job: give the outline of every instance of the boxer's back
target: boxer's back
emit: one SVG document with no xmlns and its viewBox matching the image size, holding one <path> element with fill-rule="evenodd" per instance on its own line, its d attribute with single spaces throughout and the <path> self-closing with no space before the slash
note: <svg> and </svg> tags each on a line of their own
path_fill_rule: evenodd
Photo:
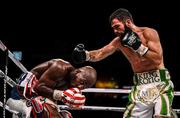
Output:
<svg viewBox="0 0 180 118">
<path fill-rule="evenodd" d="M 69 76 L 70 71 L 74 69 L 74 67 L 68 62 L 61 59 L 52 59 L 52 60 L 45 62 L 41 64 L 40 64 L 31 70 L 31 72 L 33 72 L 36 76 L 39 81 L 39 83 L 43 83 L 47 85 L 46 86 L 50 87 L 52 89 L 66 89 L 67 87 Z"/>
</svg>

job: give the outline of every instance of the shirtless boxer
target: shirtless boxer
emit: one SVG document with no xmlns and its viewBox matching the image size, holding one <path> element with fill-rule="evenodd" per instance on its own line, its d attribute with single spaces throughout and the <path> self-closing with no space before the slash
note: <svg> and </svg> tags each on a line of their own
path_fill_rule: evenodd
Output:
<svg viewBox="0 0 180 118">
<path fill-rule="evenodd" d="M 126 118 L 152 118 L 153 116 L 156 118 L 171 118 L 171 108 L 173 100 L 174 95 L 173 94 L 173 89 L 174 89 L 169 72 L 168 71 L 164 64 L 163 57 L 163 51 L 158 33 L 155 29 L 147 27 L 139 27 L 134 24 L 133 19 L 131 13 L 127 9 L 119 8 L 110 15 L 110 20 L 111 26 L 116 36 L 110 43 L 99 49 L 90 51 L 86 50 L 83 44 L 78 44 L 75 48 L 72 54 L 73 59 L 77 63 L 82 63 L 86 61 L 92 62 L 96 62 L 101 60 L 111 55 L 116 51 L 121 51 L 129 61 L 134 72 L 133 81 L 134 81 L 134 85 L 130 94 L 129 95 L 129 102 L 123 117 Z"/>
<path fill-rule="evenodd" d="M 29 72 L 22 75 L 19 82 L 19 86 L 15 87 L 16 88 L 12 90 L 11 98 L 7 101 L 7 105 L 12 109 L 22 112 L 25 112 L 25 115 L 28 111 L 29 113 L 28 109 L 24 103 L 18 100 L 21 99 L 30 100 L 32 105 L 35 101 L 35 106 L 36 104 L 36 100 L 38 101 L 39 100 L 51 105 L 47 105 L 47 110 L 51 111 L 49 116 L 58 118 L 70 118 L 72 117 L 70 113 L 64 113 L 66 114 L 59 112 L 59 111 L 57 107 L 57 101 L 61 101 L 65 104 L 72 108 L 79 108 L 84 105 L 85 101 L 85 97 L 86 96 L 82 95 L 81 90 L 87 88 L 91 87 L 95 84 L 97 75 L 96 76 L 96 71 L 93 67 L 89 66 L 86 66 L 75 69 L 70 63 L 61 59 L 53 59 L 51 60 L 38 65 L 35 67 Z M 36 110 L 41 113 L 41 104 Z M 41 98 L 40 98 L 36 96 L 41 96 Z"/>
</svg>

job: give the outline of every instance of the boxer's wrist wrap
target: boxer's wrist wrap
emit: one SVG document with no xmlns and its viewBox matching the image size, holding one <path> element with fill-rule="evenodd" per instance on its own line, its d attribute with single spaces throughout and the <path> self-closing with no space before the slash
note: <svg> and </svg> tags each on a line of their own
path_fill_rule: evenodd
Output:
<svg viewBox="0 0 180 118">
<path fill-rule="evenodd" d="M 86 55 L 86 61 L 89 61 L 90 60 L 90 56 L 88 51 L 87 50 L 85 51 Z"/>
<path fill-rule="evenodd" d="M 140 56 L 144 56 L 147 52 L 149 49 L 149 48 L 145 46 L 142 44 L 141 44 L 139 48 L 136 50 L 134 51 L 137 52 Z"/>
<path fill-rule="evenodd" d="M 61 100 L 62 99 L 62 95 L 63 91 L 58 90 L 54 90 L 53 95 L 53 99 L 56 100 Z"/>
</svg>

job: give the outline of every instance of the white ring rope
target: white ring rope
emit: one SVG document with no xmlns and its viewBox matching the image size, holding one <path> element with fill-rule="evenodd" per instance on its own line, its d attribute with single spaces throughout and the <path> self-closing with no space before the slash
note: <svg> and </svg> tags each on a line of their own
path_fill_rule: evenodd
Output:
<svg viewBox="0 0 180 118">
<path fill-rule="evenodd" d="M 74 109 L 67 107 L 69 106 L 63 105 L 58 105 L 59 109 L 63 109 L 72 110 L 90 110 L 103 111 L 113 111 L 122 112 L 126 109 L 123 107 L 112 107 L 98 106 L 83 106 L 79 109 Z"/>
<path fill-rule="evenodd" d="M 120 112 L 124 112 L 126 108 L 124 107 L 112 107 L 98 106 L 82 106 L 82 108 L 80 109 L 74 109 L 67 107 L 69 106 L 63 105 L 58 105 L 59 109 L 63 110 L 61 109 L 70 110 L 89 110 L 104 111 L 113 111 Z M 172 110 L 176 112 L 176 113 L 180 114 L 180 109 L 174 109 Z"/>
<path fill-rule="evenodd" d="M 8 76 L 6 76 L 6 78 L 5 78 L 7 83 L 12 87 L 16 85 L 17 85 L 15 81 L 14 81 Z M 0 77 L 3 78 L 5 77 L 5 76 L 4 72 L 1 70 L 0 71 Z"/>
<path fill-rule="evenodd" d="M 82 90 L 82 92 L 95 93 L 129 93 L 130 91 L 131 90 L 123 89 L 113 89 L 99 88 L 89 88 Z"/>
<path fill-rule="evenodd" d="M 113 107 L 97 106 L 84 106 L 80 109 L 72 109 L 65 105 L 59 105 L 57 106 L 61 109 L 78 110 L 94 110 L 111 111 L 117 111 L 121 112 L 125 110 L 125 108 L 121 107 Z M 89 89 L 85 89 L 81 92 L 94 93 L 128 93 L 132 90 L 124 89 L 112 89 L 96 88 L 87 88 Z M 28 72 L 28 70 L 16 59 L 12 53 L 8 50 L 8 56 L 20 69 L 24 72 Z M 6 82 L 12 87 L 16 85 L 16 81 L 15 83 L 11 78 L 7 76 L 6 78 Z M 0 41 L 0 49 L 4 51 L 7 50 L 7 47 L 3 44 L 1 40 Z M 18 114 L 18 112 L 16 111 L 14 111 L 10 109 L 9 108 L 6 104 L 6 110 L 10 111 L 11 113 Z M 3 79 L 5 75 L 4 72 L 0 70 L 0 77 L 3 77 Z M 174 94 L 176 96 L 180 96 L 180 91 L 175 91 Z M 180 114 L 180 109 L 173 109 L 176 113 Z M 3 104 L 0 100 L 0 107 L 3 107 Z"/>
<path fill-rule="evenodd" d="M 112 89 L 98 88 L 88 88 L 81 91 L 83 92 L 96 93 L 128 93 L 132 90 L 126 89 Z M 175 91 L 174 94 L 176 96 L 180 96 L 180 91 Z"/>
</svg>

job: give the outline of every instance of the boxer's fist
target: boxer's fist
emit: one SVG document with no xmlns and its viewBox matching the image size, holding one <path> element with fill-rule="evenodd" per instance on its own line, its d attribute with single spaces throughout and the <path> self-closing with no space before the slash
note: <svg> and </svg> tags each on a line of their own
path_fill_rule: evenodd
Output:
<svg viewBox="0 0 180 118">
<path fill-rule="evenodd" d="M 137 50 L 140 46 L 141 45 L 141 41 L 137 35 L 137 34 L 131 31 L 127 32 L 121 41 L 122 45 L 127 46 L 133 49 L 133 50 Z"/>
<path fill-rule="evenodd" d="M 72 53 L 72 58 L 75 63 L 82 63 L 86 61 L 86 52 L 84 44 L 78 44 L 74 49 Z"/>
<path fill-rule="evenodd" d="M 86 99 L 84 95 L 82 95 L 81 91 L 77 88 L 71 88 L 67 90 L 66 90 L 62 93 L 62 97 L 61 101 L 65 104 L 72 108 L 79 108 L 85 104 L 85 101 Z"/>
<path fill-rule="evenodd" d="M 121 41 L 122 45 L 132 48 L 133 50 L 142 56 L 148 51 L 148 47 L 144 46 L 141 41 L 139 37 L 136 33 L 132 31 L 127 31 L 129 32 L 126 32 L 124 37 L 123 37 Z"/>
</svg>

